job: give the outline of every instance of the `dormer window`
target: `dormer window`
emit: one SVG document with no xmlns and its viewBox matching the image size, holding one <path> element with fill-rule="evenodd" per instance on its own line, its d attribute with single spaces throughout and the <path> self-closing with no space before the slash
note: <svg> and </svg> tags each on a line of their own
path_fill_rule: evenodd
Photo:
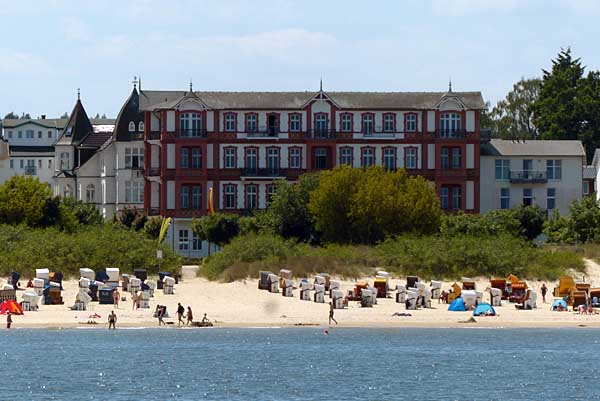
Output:
<svg viewBox="0 0 600 401">
<path fill-rule="evenodd" d="M 325 113 L 316 113 L 315 116 L 315 129 L 317 133 L 321 133 L 325 134 L 327 132 L 328 126 L 328 115 Z"/>
<path fill-rule="evenodd" d="M 180 116 L 180 131 L 182 137 L 200 137 L 203 128 L 202 119 L 202 115 L 199 113 L 182 113 Z"/>
<path fill-rule="evenodd" d="M 457 132 L 461 130 L 461 115 L 458 113 L 451 112 L 447 112 L 440 115 L 440 136 L 445 137 L 454 137 Z"/>
<path fill-rule="evenodd" d="M 138 125 L 138 132 L 144 132 L 144 122 L 140 121 Z"/>
<path fill-rule="evenodd" d="M 129 124 L 129 125 L 128 129 L 130 133 L 131 133 L 135 132 L 136 128 L 136 126 L 134 122 L 132 120 Z"/>
</svg>

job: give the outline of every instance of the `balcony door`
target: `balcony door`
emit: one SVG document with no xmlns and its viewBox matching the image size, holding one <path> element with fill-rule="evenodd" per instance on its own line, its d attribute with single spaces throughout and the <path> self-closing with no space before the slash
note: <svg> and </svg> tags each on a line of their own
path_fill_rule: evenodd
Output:
<svg viewBox="0 0 600 401">
<path fill-rule="evenodd" d="M 246 148 L 245 151 L 245 167 L 247 172 L 256 173 L 258 169 L 258 149 L 256 148 Z"/>
<path fill-rule="evenodd" d="M 269 174 L 273 176 L 277 176 L 279 172 L 280 162 L 280 152 L 279 148 L 272 147 L 267 149 L 267 167 Z"/>
<path fill-rule="evenodd" d="M 270 136 L 274 136 L 278 135 L 279 131 L 279 118 L 277 114 L 269 114 L 267 117 L 267 123 L 268 135 Z"/>
</svg>

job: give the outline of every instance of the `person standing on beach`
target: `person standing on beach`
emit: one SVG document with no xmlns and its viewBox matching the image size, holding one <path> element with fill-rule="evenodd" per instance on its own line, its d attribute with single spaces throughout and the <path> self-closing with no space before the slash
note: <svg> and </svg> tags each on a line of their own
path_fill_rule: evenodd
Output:
<svg viewBox="0 0 600 401">
<path fill-rule="evenodd" d="M 118 309 L 119 300 L 120 298 L 120 294 L 118 290 L 118 288 L 115 288 L 113 292 L 113 298 L 114 304 L 116 309 Z"/>
<path fill-rule="evenodd" d="M 187 311 L 187 320 L 186 325 L 192 324 L 193 322 L 193 315 L 192 310 L 190 306 L 188 306 Z"/>
<path fill-rule="evenodd" d="M 337 325 L 338 323 L 334 317 L 334 310 L 333 303 L 331 302 L 328 304 L 330 305 L 329 314 L 329 325 L 331 325 L 332 320 Z"/>
<path fill-rule="evenodd" d="M 541 288 L 541 292 L 543 301 L 543 303 L 546 303 L 546 294 L 548 289 L 547 288 L 545 284 L 546 283 L 543 283 Z"/>
<path fill-rule="evenodd" d="M 12 317 L 11 312 L 7 312 L 7 329 L 10 329 L 12 324 Z"/>
<path fill-rule="evenodd" d="M 108 319 L 108 329 L 116 329 L 116 325 L 117 317 L 114 311 L 114 310 L 109 314 Z"/>
<path fill-rule="evenodd" d="M 138 305 L 138 297 L 137 292 L 134 291 L 132 294 L 132 306 L 133 310 L 137 309 Z"/>
<path fill-rule="evenodd" d="M 181 303 L 178 303 L 177 313 L 178 317 L 178 324 L 180 327 L 182 323 L 183 324 L 185 325 L 185 322 L 183 321 L 183 317 L 185 310 Z"/>
</svg>

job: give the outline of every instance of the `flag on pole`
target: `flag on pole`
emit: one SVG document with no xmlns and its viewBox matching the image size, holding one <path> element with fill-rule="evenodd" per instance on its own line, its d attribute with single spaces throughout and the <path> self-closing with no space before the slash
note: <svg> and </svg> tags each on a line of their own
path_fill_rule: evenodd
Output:
<svg viewBox="0 0 600 401">
<path fill-rule="evenodd" d="M 209 202 L 208 206 L 208 210 L 209 214 L 213 214 L 214 213 L 213 198 L 213 189 L 211 186 L 209 189 L 209 197 L 208 202 Z"/>
<path fill-rule="evenodd" d="M 159 244 L 163 242 L 165 236 L 171 221 L 171 219 L 169 216 L 168 218 L 164 218 L 161 224 L 161 226 L 158 241 Z"/>
</svg>

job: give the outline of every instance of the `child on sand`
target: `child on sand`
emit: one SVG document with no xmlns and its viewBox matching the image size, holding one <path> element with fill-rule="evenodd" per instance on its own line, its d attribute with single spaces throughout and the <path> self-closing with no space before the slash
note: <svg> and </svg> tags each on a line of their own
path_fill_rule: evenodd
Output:
<svg viewBox="0 0 600 401">
<path fill-rule="evenodd" d="M 7 312 L 7 329 L 10 329 L 12 324 L 12 319 L 11 312 Z"/>
</svg>

